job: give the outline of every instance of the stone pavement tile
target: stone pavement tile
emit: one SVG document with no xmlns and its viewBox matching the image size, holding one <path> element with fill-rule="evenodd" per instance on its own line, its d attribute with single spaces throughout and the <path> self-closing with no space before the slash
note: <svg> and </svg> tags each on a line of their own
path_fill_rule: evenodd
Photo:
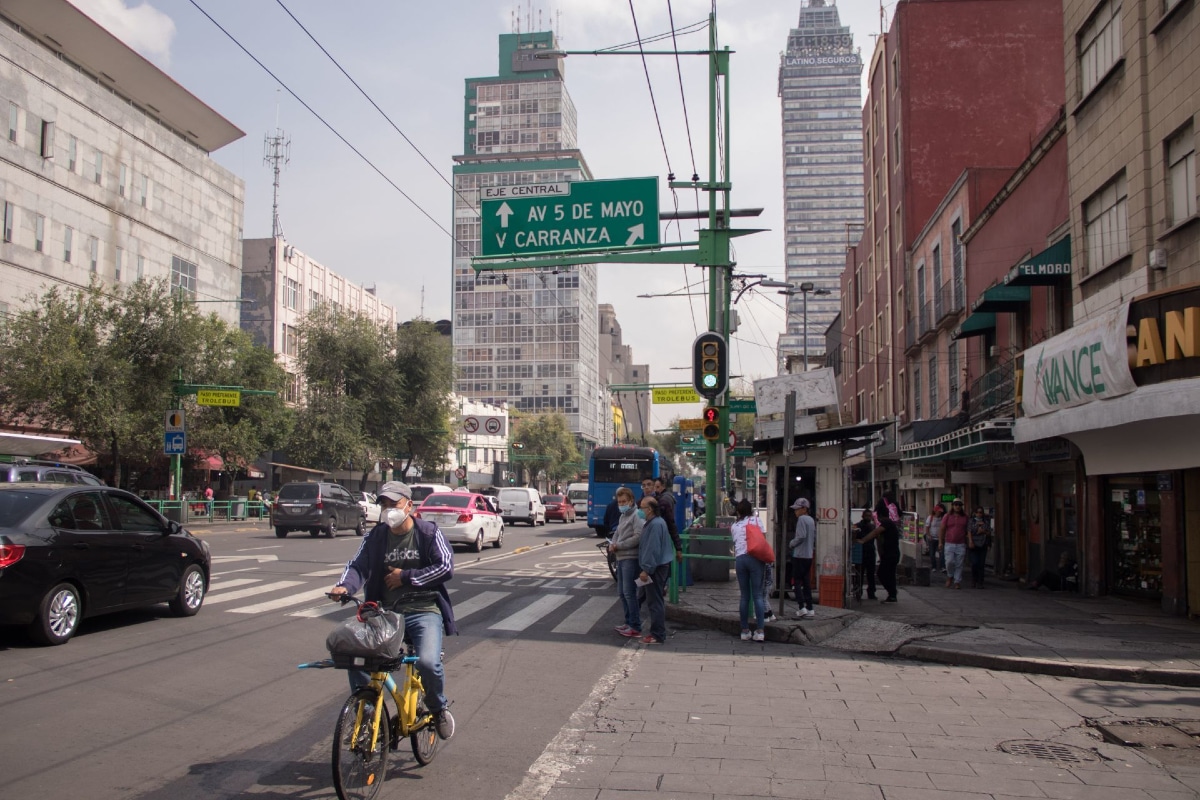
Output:
<svg viewBox="0 0 1200 800">
<path fill-rule="evenodd" d="M 919 703 L 898 703 L 892 700 L 881 701 L 876 699 L 869 702 L 845 701 L 846 710 L 850 717 L 856 720 L 895 720 L 897 714 L 912 714 L 916 715 L 927 713 L 926 707 Z"/>
<path fill-rule="evenodd" d="M 613 771 L 604 776 L 599 788 L 603 789 L 618 790 L 656 791 L 661 777 L 661 773 L 647 772 L 629 772 Z"/>
<path fill-rule="evenodd" d="M 879 692 L 866 689 L 849 688 L 845 689 L 828 689 L 814 690 L 806 686 L 804 692 L 804 699 L 809 702 L 826 701 L 839 701 L 847 703 L 855 702 L 878 703 L 883 698 Z"/>
<path fill-rule="evenodd" d="M 676 757 L 668 758 L 646 757 L 631 755 L 623 755 L 618 758 L 614 769 L 622 771 L 664 773 L 678 773 L 702 776 L 715 776 L 719 771 L 719 762 L 714 759 L 686 758 Z"/>
<path fill-rule="evenodd" d="M 1006 763 L 994 763 L 981 760 L 972 760 L 971 765 L 973 770 L 983 778 L 1030 780 L 1040 784 L 1051 783 L 1058 783 L 1081 786 L 1083 781 L 1070 769 L 1040 764 L 1014 762 Z"/>
<path fill-rule="evenodd" d="M 944 706 L 931 705 L 920 711 L 907 706 L 892 713 L 895 720 L 903 722 L 907 721 L 919 723 L 946 725 L 957 727 L 968 726 L 978 726 L 978 723 L 968 718 L 961 713 L 953 711 L 943 711 Z"/>
<path fill-rule="evenodd" d="M 628 748 L 638 746 L 632 742 L 631 734 L 625 733 L 613 733 L 598 731 L 588 731 L 582 734 L 580 745 L 580 752 L 585 755 L 619 755 Z"/>
<path fill-rule="evenodd" d="M 982 774 L 977 766 L 982 764 L 999 765 L 1001 775 L 1005 770 L 1030 768 L 1043 769 L 1047 768 L 1045 762 L 1014 755 L 993 749 L 983 749 L 977 741 L 945 738 L 934 739 L 911 745 L 915 757 L 919 759 L 948 760 L 966 760 L 978 774 Z M 1066 775 L 1068 781 L 1072 780 L 1067 768 L 1053 768 Z"/>
<path fill-rule="evenodd" d="M 1079 770 L 1076 774 L 1080 781 L 1089 786 L 1124 787 L 1147 790 L 1182 791 L 1186 792 L 1191 791 L 1187 785 L 1159 768 L 1153 767 L 1149 769 L 1105 772 L 1087 771 Z"/>
<path fill-rule="evenodd" d="M 832 734 L 838 731 L 854 731 L 858 730 L 857 726 L 854 720 L 847 718 L 843 713 L 843 716 L 837 717 L 827 717 L 813 720 L 814 726 L 823 736 Z"/>
<path fill-rule="evenodd" d="M 906 787 L 889 787 L 884 788 L 884 793 L 887 800 L 994 800 L 994 795 L 984 792 L 943 791 L 934 789 Z"/>
<path fill-rule="evenodd" d="M 657 791 L 634 791 L 607 789 L 602 789 L 596 797 L 596 800 L 667 800 L 666 796 Z M 676 792 L 669 795 L 669 800 L 716 800 L 716 796 L 710 792 L 690 792 L 684 793 Z"/>
<path fill-rule="evenodd" d="M 930 789 L 935 788 L 930 776 L 924 772 L 852 768 L 826 767 L 825 776 L 828 781 L 865 784 L 883 787 L 885 795 L 889 795 L 893 787 L 925 788 Z"/>
<path fill-rule="evenodd" d="M 1170 791 L 1159 789 L 1149 789 L 1148 794 L 1155 800 L 1194 800 L 1197 796 L 1195 792 L 1189 790 L 1179 791 Z"/>
<path fill-rule="evenodd" d="M 659 785 L 659 791 L 669 796 L 676 796 L 680 793 L 709 791 L 719 798 L 749 795 L 758 796 L 769 796 L 771 779 L 769 775 L 761 774 L 757 777 L 741 776 L 717 776 L 670 773 L 664 775 Z"/>
<path fill-rule="evenodd" d="M 754 740 L 750 740 L 751 743 L 743 744 L 726 743 L 718 745 L 710 744 L 677 744 L 675 751 L 676 757 L 718 759 L 741 759 L 765 761 L 770 759 L 771 755 L 770 749 L 759 744 Z"/>
<path fill-rule="evenodd" d="M 599 789 L 589 788 L 554 787 L 544 796 L 544 800 L 596 800 L 599 793 Z"/>
<path fill-rule="evenodd" d="M 1039 786 L 1048 798 L 1056 800 L 1150 800 L 1150 795 L 1143 790 L 1124 787 L 1106 787 L 1090 785 L 1043 782 L 1037 782 Z"/>
<path fill-rule="evenodd" d="M 1045 794 L 1034 781 L 1002 778 L 995 776 L 929 774 L 933 784 L 938 790 L 970 792 L 982 792 L 1009 797 L 1021 797 L 1044 798 Z"/>
<path fill-rule="evenodd" d="M 632 734 L 631 742 L 712 742 L 721 743 L 725 741 L 727 736 L 728 726 L 716 725 L 691 725 L 683 727 L 672 725 L 671 726 L 652 723 L 643 730 Z"/>
<path fill-rule="evenodd" d="M 907 743 L 906 738 L 895 733 L 870 731 L 845 731 L 826 738 L 841 745 L 845 745 L 849 743 L 872 745 L 888 746 Z"/>
<path fill-rule="evenodd" d="M 877 741 L 860 742 L 843 740 L 837 742 L 838 749 L 849 754 L 883 755 L 901 758 L 915 758 L 913 750 L 910 746 L 900 743 L 881 743 Z"/>
<path fill-rule="evenodd" d="M 770 764 L 770 775 L 776 779 L 785 779 L 793 781 L 808 781 L 821 782 L 825 781 L 825 765 L 818 761 L 798 760 L 791 761 L 774 758 Z"/>
<path fill-rule="evenodd" d="M 1011 739 L 1023 739 L 1030 738 L 1025 728 L 1018 725 L 993 723 L 981 724 L 965 720 L 958 724 L 951 721 L 943 721 L 942 726 L 948 736 L 985 740 L 995 743 Z M 1062 728 L 1055 728 L 1053 732 L 1058 733 Z"/>
<path fill-rule="evenodd" d="M 634 721 L 642 723 L 655 722 L 670 724 L 685 724 L 688 720 L 688 715 L 686 711 L 676 711 L 662 712 L 644 708 L 618 708 L 604 707 L 602 719 L 609 721 Z"/>
<path fill-rule="evenodd" d="M 858 720 L 858 726 L 860 730 L 882 732 L 907 734 L 910 739 L 914 736 L 926 735 L 931 736 L 944 736 L 942 726 L 935 724 L 929 724 L 925 725 L 911 722 L 899 722 L 888 720 Z"/>
<path fill-rule="evenodd" d="M 964 775 L 974 777 L 976 774 L 967 760 L 948 760 L 901 758 L 884 755 L 872 756 L 872 761 L 876 768 L 882 770 L 890 770 L 957 775 Z"/>
<path fill-rule="evenodd" d="M 840 783 L 825 781 L 795 781 L 772 779 L 771 784 L 772 796 L 800 800 L 883 800 L 884 795 L 878 786 L 861 783 Z"/>
</svg>

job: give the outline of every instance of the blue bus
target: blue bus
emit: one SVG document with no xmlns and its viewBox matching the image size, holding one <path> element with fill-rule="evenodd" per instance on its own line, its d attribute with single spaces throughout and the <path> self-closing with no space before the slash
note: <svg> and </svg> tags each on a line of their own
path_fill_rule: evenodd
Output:
<svg viewBox="0 0 1200 800">
<path fill-rule="evenodd" d="M 588 501 L 587 523 L 602 538 L 610 533 L 603 523 L 605 511 L 619 487 L 625 486 L 633 490 L 635 499 L 641 498 L 641 481 L 647 478 L 654 479 L 660 477 L 660 464 L 659 455 L 655 449 L 647 447 L 599 447 L 593 451 L 589 462 Z"/>
</svg>

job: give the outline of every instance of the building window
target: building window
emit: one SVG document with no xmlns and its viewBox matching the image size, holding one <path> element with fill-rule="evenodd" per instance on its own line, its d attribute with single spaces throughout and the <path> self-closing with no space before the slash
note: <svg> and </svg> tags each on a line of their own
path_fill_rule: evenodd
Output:
<svg viewBox="0 0 1200 800">
<path fill-rule="evenodd" d="M 939 416 L 938 378 L 937 365 L 937 354 L 931 354 L 928 360 L 928 370 L 929 392 L 930 404 L 929 409 L 931 417 L 936 418 Z"/>
<path fill-rule="evenodd" d="M 178 289 L 189 297 L 194 299 L 196 294 L 196 286 L 197 266 L 174 255 L 171 262 L 171 286 Z"/>
<path fill-rule="evenodd" d="M 44 252 L 44 242 L 45 220 L 43 215 L 35 215 L 35 222 L 34 226 L 35 232 L 35 251 L 40 252 Z"/>
<path fill-rule="evenodd" d="M 1084 228 L 1089 272 L 1099 271 L 1129 252 L 1126 179 L 1123 173 L 1086 201 L 1083 208 Z"/>
<path fill-rule="evenodd" d="M 922 420 L 921 391 L 920 367 L 914 367 L 912 370 L 913 404 L 913 416 L 914 420 Z"/>
<path fill-rule="evenodd" d="M 88 240 L 88 248 L 90 271 L 97 274 L 98 268 L 98 238 L 92 235 Z"/>
<path fill-rule="evenodd" d="M 298 344 L 299 340 L 298 329 L 294 326 L 282 324 L 282 350 L 284 355 L 293 356 L 298 355 L 299 348 Z"/>
<path fill-rule="evenodd" d="M 959 402 L 959 377 L 958 356 L 959 342 L 956 340 L 951 340 L 948 346 L 948 403 L 951 405 L 949 409 L 951 413 L 956 413 Z"/>
<path fill-rule="evenodd" d="M 98 151 L 94 151 L 94 172 L 93 176 L 95 184 L 102 185 L 103 161 L 103 154 Z"/>
<path fill-rule="evenodd" d="M 5 201 L 4 206 L 3 231 L 3 241 L 11 243 L 13 240 L 13 235 L 15 208 L 12 203 Z"/>
<path fill-rule="evenodd" d="M 300 305 L 299 305 L 301 293 L 300 286 L 298 282 L 290 278 L 285 278 L 283 289 L 283 307 L 299 311 Z"/>
<path fill-rule="evenodd" d="M 43 158 L 53 158 L 54 137 L 55 131 L 55 122 L 44 119 L 41 123 L 40 154 Z"/>
<path fill-rule="evenodd" d="M 144 256 L 138 254 L 137 259 L 137 263 L 136 280 L 142 280 L 144 276 Z"/>
<path fill-rule="evenodd" d="M 77 138 L 71 135 L 68 140 L 68 170 L 73 173 L 75 171 L 77 159 Z"/>
<path fill-rule="evenodd" d="M 119 196 L 124 197 L 126 196 L 128 169 L 125 164 L 119 164 L 119 173 L 118 192 Z"/>
<path fill-rule="evenodd" d="M 1080 81 L 1080 98 L 1086 97 L 1122 56 L 1121 45 L 1120 3 L 1115 0 L 1105 0 L 1078 34 L 1077 41 Z"/>
<path fill-rule="evenodd" d="M 965 286 L 964 271 L 963 248 L 961 240 L 962 230 L 962 219 L 956 219 L 952 222 L 951 229 L 953 301 L 954 310 L 960 310 L 964 307 L 965 297 Z"/>
<path fill-rule="evenodd" d="M 1168 224 L 1174 226 L 1197 214 L 1196 167 L 1193 130 L 1190 123 L 1186 128 L 1167 141 L 1168 217 Z"/>
<path fill-rule="evenodd" d="M 64 251 L 63 260 L 68 263 L 71 263 L 72 257 L 73 235 L 73 229 L 66 226 L 64 234 Z"/>
<path fill-rule="evenodd" d="M 17 142 L 19 126 L 19 109 L 16 104 L 10 102 L 9 107 L 9 117 L 8 140 L 13 143 Z"/>
<path fill-rule="evenodd" d="M 139 204 L 144 208 L 148 207 L 149 187 L 148 175 L 143 174 L 139 176 Z"/>
<path fill-rule="evenodd" d="M 123 264 L 123 259 L 124 251 L 118 247 L 115 250 L 114 273 L 114 278 L 117 282 L 121 282 L 121 276 Z"/>
</svg>

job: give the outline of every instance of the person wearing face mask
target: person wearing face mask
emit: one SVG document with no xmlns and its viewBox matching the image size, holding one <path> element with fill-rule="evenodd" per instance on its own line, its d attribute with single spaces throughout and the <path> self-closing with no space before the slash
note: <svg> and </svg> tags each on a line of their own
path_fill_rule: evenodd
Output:
<svg viewBox="0 0 1200 800">
<path fill-rule="evenodd" d="M 646 587 L 645 597 L 650 621 L 650 632 L 638 640 L 644 645 L 664 644 L 667 636 L 665 613 L 665 593 L 675 552 L 657 499 L 646 497 L 641 502 L 637 514 L 646 521 L 640 538 L 637 563 L 640 569 L 639 579 Z"/>
<path fill-rule="evenodd" d="M 623 486 L 616 490 L 615 501 L 618 505 L 619 519 L 609 550 L 616 555 L 618 592 L 624 612 L 624 623 L 615 629 L 618 634 L 630 638 L 641 637 L 640 607 L 636 582 L 639 570 L 638 559 L 639 547 L 644 521 L 636 512 L 636 506 L 632 490 Z"/>
<path fill-rule="evenodd" d="M 365 600 L 372 601 L 403 616 L 406 637 L 412 641 L 418 660 L 416 665 L 424 687 L 428 710 L 433 714 L 437 733 L 443 739 L 450 739 L 456 726 L 444 693 L 445 677 L 441 657 L 443 634 L 457 634 L 452 607 L 445 584 L 453 575 L 452 553 L 444 535 L 434 522 L 414 518 L 411 487 L 401 482 L 387 482 L 376 495 L 381 508 L 381 520 L 362 541 L 357 552 L 349 562 L 330 594 L 354 594 L 362 588 Z M 369 674 L 351 669 L 348 673 L 352 690 L 369 683 Z M 399 738 L 393 731 L 392 742 L 397 745 Z"/>
</svg>

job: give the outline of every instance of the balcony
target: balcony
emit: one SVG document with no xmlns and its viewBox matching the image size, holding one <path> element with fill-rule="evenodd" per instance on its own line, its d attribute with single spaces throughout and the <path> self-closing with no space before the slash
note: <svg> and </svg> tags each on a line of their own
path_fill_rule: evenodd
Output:
<svg viewBox="0 0 1200 800">
<path fill-rule="evenodd" d="M 934 323 L 934 305 L 933 301 L 927 301 L 918 308 L 918 342 L 923 341 L 928 335 L 936 330 Z"/>
<path fill-rule="evenodd" d="M 1015 414 L 1015 383 L 1016 359 L 1007 362 L 991 370 L 972 383 L 968 392 L 967 411 L 970 424 L 997 418 L 1012 418 Z"/>
<path fill-rule="evenodd" d="M 948 281 L 934 294 L 934 322 L 939 327 L 952 327 L 959 321 L 958 314 L 965 308 L 965 288 L 962 281 Z"/>
</svg>

